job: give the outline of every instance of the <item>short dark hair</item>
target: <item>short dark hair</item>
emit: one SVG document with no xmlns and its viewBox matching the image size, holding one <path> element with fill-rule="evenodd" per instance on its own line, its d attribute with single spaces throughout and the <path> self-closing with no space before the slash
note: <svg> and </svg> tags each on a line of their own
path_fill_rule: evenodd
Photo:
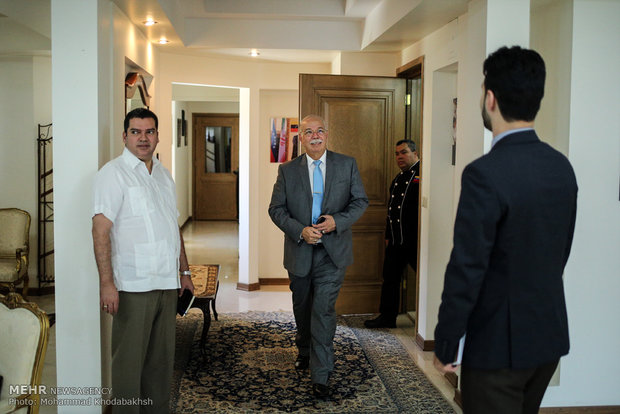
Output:
<svg viewBox="0 0 620 414">
<path fill-rule="evenodd" d="M 412 152 L 415 151 L 416 151 L 416 145 L 414 141 L 407 139 L 402 139 L 397 142 L 396 145 L 397 146 L 404 144 L 408 144 L 407 145 Z"/>
<path fill-rule="evenodd" d="M 488 56 L 483 65 L 484 83 L 485 92 L 491 90 L 497 100 L 503 118 L 508 122 L 520 120 L 529 122 L 534 120 L 539 109 L 541 101 L 544 95 L 544 86 L 546 73 L 544 60 L 536 51 L 515 46 L 509 48 L 504 46 Z"/>
<path fill-rule="evenodd" d="M 138 118 L 142 119 L 149 118 L 154 119 L 155 123 L 155 129 L 158 130 L 158 120 L 157 116 L 153 112 L 146 108 L 136 108 L 129 112 L 126 116 L 124 120 L 124 132 L 126 133 L 129 127 L 129 123 L 131 119 Z"/>
</svg>

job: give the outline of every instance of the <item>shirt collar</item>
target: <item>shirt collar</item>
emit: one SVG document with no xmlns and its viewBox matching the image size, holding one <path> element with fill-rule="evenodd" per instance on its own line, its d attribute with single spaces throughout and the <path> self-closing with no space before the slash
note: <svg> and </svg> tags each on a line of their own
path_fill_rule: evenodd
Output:
<svg viewBox="0 0 620 414">
<path fill-rule="evenodd" d="M 326 165 L 326 160 L 327 150 L 326 150 L 319 159 L 321 161 L 321 165 Z M 307 161 L 307 162 L 310 167 L 315 160 L 312 158 L 306 153 Z"/>
<path fill-rule="evenodd" d="M 511 134 L 530 130 L 531 130 L 535 129 L 531 127 L 528 127 L 524 128 L 512 129 L 499 134 L 493 138 L 491 145 L 491 149 L 492 148 L 502 139 Z"/>
<path fill-rule="evenodd" d="M 133 170 L 137 165 L 144 164 L 146 168 L 146 166 L 144 162 L 137 157 L 130 151 L 125 147 L 121 156 L 127 165 L 129 165 Z M 153 165 L 151 170 L 154 170 L 161 162 L 155 157 L 153 157 L 152 160 Z"/>
</svg>

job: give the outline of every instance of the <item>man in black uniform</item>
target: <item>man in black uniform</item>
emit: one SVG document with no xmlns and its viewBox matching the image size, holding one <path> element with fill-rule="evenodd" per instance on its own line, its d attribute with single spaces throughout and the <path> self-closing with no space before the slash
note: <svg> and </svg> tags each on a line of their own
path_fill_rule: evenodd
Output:
<svg viewBox="0 0 620 414">
<path fill-rule="evenodd" d="M 374 319 L 366 320 L 364 324 L 369 328 L 395 328 L 400 302 L 400 282 L 404 271 L 408 263 L 415 271 L 417 262 L 418 221 L 419 181 L 419 160 L 415 143 L 410 140 L 399 140 L 396 145 L 396 161 L 401 171 L 394 179 L 390 187 L 390 195 L 386 225 L 385 239 L 386 246 L 383 270 L 383 281 L 380 305 L 380 315 Z"/>
</svg>

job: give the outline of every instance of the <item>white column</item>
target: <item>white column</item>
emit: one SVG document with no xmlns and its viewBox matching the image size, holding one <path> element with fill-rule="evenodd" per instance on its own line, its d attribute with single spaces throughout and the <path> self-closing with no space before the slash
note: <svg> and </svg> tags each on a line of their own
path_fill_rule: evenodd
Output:
<svg viewBox="0 0 620 414">
<path fill-rule="evenodd" d="M 258 228 L 258 212 L 256 207 L 258 203 L 258 159 L 257 155 L 258 139 L 258 127 L 251 129 L 251 125 L 258 125 L 258 111 L 251 111 L 250 108 L 259 108 L 258 90 L 254 88 L 240 88 L 239 117 L 239 207 L 239 266 L 238 283 L 245 287 L 258 282 L 258 245 L 259 241 Z"/>
<path fill-rule="evenodd" d="M 620 303 L 618 296 L 620 285 L 618 274 L 620 267 L 620 191 L 619 187 L 620 159 L 620 84 L 617 79 L 620 65 L 620 50 L 617 44 L 620 37 L 620 2 L 600 0 L 575 0 L 573 4 L 571 67 L 561 69 L 570 72 L 570 84 L 561 86 L 570 89 L 570 116 L 568 156 L 575 171 L 579 187 L 576 225 L 572 250 L 564 275 L 571 347 L 569 355 L 562 358 L 559 386 L 548 388 L 542 406 L 620 406 L 617 374 L 620 370 L 620 360 L 616 357 L 620 344 Z"/>
<path fill-rule="evenodd" d="M 481 85 L 483 80 L 482 65 L 488 55 L 502 46 L 520 45 L 528 48 L 529 40 L 530 0 L 474 0 L 468 6 L 466 40 L 460 43 L 466 50 L 459 50 L 458 73 L 457 77 L 458 105 L 458 130 L 454 186 L 454 200 L 458 200 L 460 193 L 460 177 L 465 166 L 488 151 L 492 138 L 492 134 L 484 129 L 480 112 Z M 426 340 L 433 339 L 443 287 L 443 272 L 440 277 L 435 273 L 432 278 L 421 274 L 420 286 L 419 333 Z M 425 302 L 423 296 L 427 297 Z"/>
<path fill-rule="evenodd" d="M 530 10 L 530 0 L 487 0 L 486 41 L 486 56 L 499 48 L 503 46 L 511 47 L 517 45 L 527 48 L 529 46 Z M 489 152 L 492 139 L 492 133 L 485 129 L 484 132 L 484 153 Z M 481 62 L 480 69 L 482 69 L 482 62 Z"/>
<path fill-rule="evenodd" d="M 107 103 L 100 102 L 99 83 L 98 33 L 100 12 L 98 0 L 53 0 L 51 4 L 52 30 L 52 115 L 54 126 L 54 219 L 56 294 L 56 320 L 57 386 L 62 387 L 101 387 L 100 321 L 98 276 L 92 250 L 91 227 L 91 199 L 92 179 L 98 168 L 98 147 L 100 131 L 99 106 Z M 78 413 L 101 412 L 101 406 L 62 405 L 57 408 L 59 413 Z M 80 399 L 97 398 L 101 395 L 69 395 L 56 396 L 60 399 Z"/>
</svg>

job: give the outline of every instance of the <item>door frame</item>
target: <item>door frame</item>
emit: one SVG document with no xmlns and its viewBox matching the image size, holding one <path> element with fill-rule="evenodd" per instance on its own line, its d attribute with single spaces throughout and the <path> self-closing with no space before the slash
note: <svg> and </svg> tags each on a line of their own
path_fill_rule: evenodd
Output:
<svg viewBox="0 0 620 414">
<path fill-rule="evenodd" d="M 424 93 L 424 64 L 425 56 L 423 55 L 401 66 L 396 69 L 396 76 L 400 78 L 411 79 L 415 79 L 420 78 L 420 127 L 419 135 L 420 139 L 418 151 L 418 155 L 420 159 L 420 173 L 422 172 L 423 160 L 421 156 L 424 144 L 423 127 Z M 415 318 L 414 325 L 415 323 L 416 340 L 420 337 L 419 330 L 419 303 L 420 277 L 419 273 L 420 265 L 420 245 L 422 197 L 422 184 L 419 188 L 418 207 L 418 232 L 417 237 L 418 239 L 417 246 L 416 280 Z M 425 350 L 427 350 L 425 346 L 421 346 Z"/>
<path fill-rule="evenodd" d="M 330 120 L 330 102 L 336 105 L 351 99 L 359 99 L 362 103 L 376 102 L 370 111 L 376 111 L 377 122 L 370 129 L 377 146 L 373 152 L 372 160 L 365 168 L 367 172 L 375 168 L 380 169 L 378 180 L 373 181 L 373 189 L 365 188 L 370 202 L 364 214 L 353 226 L 353 250 L 362 249 L 372 249 L 372 253 L 364 257 L 366 264 L 360 267 L 358 260 L 348 268 L 336 306 L 336 313 L 375 313 L 379 311 L 381 285 L 385 246 L 385 220 L 389 198 L 389 189 L 395 166 L 393 147 L 405 132 L 405 118 L 406 80 L 395 76 L 307 74 L 301 73 L 300 78 L 299 107 L 300 117 L 313 113 L 326 117 L 330 131 L 330 139 L 334 139 L 334 120 Z M 343 148 L 337 147 L 331 149 L 355 156 Z M 338 134 L 350 135 L 339 129 Z M 350 110 L 355 106 L 346 106 Z"/>
<path fill-rule="evenodd" d="M 192 166 L 192 214 L 195 220 L 196 213 L 197 193 L 196 166 L 196 157 L 198 156 L 197 147 L 198 135 L 196 118 L 237 118 L 237 125 L 239 125 L 240 113 L 212 113 L 194 112 L 192 115 L 192 128 L 193 132 L 192 147 L 192 156 L 191 160 Z M 231 174 L 236 170 L 237 182 L 236 194 L 237 214 L 236 222 L 239 222 L 239 190 L 238 185 L 239 175 L 239 137 L 231 143 Z"/>
</svg>

